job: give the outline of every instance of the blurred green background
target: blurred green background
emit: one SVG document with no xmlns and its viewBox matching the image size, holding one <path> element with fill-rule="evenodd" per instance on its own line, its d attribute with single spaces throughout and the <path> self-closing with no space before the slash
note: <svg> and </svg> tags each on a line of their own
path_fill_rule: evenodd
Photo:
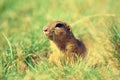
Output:
<svg viewBox="0 0 120 80">
<path fill-rule="evenodd" d="M 116 0 L 0 0 L 0 80 L 118 80 L 119 78 L 120 73 L 116 75 L 117 74 L 112 74 L 112 70 L 107 67 L 97 68 L 96 69 L 87 67 L 84 63 L 72 65 L 65 66 L 61 68 L 55 66 L 53 67 L 49 66 L 48 62 L 46 60 L 42 60 L 41 64 L 34 66 L 32 65 L 35 65 L 30 56 L 28 55 L 33 54 L 42 57 L 49 53 L 50 50 L 49 45 L 50 45 L 48 39 L 47 40 L 43 33 L 43 28 L 48 22 L 56 20 L 67 22 L 68 24 L 72 25 L 72 29 L 76 36 L 80 37 L 84 40 L 87 39 L 82 36 L 88 35 L 93 41 L 97 40 L 101 40 L 102 43 L 103 38 L 102 38 L 97 34 L 99 31 L 104 33 L 109 32 L 109 29 L 105 27 L 110 27 L 110 31 L 112 34 L 109 35 L 110 40 L 112 45 L 116 46 L 113 48 L 116 50 L 117 43 L 119 43 L 120 41 L 120 30 L 116 28 L 116 27 L 120 28 L 120 24 L 119 26 L 120 21 L 119 17 L 120 11 L 120 0 L 114 1 Z M 24 61 L 29 67 L 30 68 L 26 71 L 22 72 L 18 69 L 19 65 L 19 64 L 24 66 Z M 118 60 L 120 60 L 120 56 L 118 54 L 117 56 Z M 104 75 L 101 71 L 105 71 Z M 111 28 L 112 27 L 110 26 L 115 27 L 115 28 Z"/>
</svg>

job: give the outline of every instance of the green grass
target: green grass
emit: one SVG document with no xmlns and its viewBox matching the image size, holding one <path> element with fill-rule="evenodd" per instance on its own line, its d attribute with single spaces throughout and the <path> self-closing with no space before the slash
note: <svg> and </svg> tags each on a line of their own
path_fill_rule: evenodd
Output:
<svg viewBox="0 0 120 80">
<path fill-rule="evenodd" d="M 53 0 L 0 0 L 0 80 L 118 80 L 120 79 L 120 75 L 119 66 L 118 64 L 120 60 L 120 56 L 117 51 L 117 45 L 120 41 L 120 8 L 119 10 L 120 1 L 106 0 L 57 0 L 59 1 Z M 50 53 L 50 50 L 49 45 L 50 47 L 49 41 L 44 35 L 42 30 L 45 25 L 49 22 L 54 20 L 57 20 L 64 21 L 71 25 L 72 25 L 72 30 L 76 37 L 79 37 L 88 44 L 89 44 L 88 48 L 90 48 L 88 59 L 88 60 L 75 63 L 67 64 L 68 65 L 63 64 L 62 68 L 55 65 L 51 66 L 48 62 L 48 60 L 45 56 Z M 41 60 L 35 60 L 34 61 L 33 56 L 38 56 Z M 90 67 L 95 64 L 99 65 L 95 67 Z M 112 63 L 108 62 L 110 61 L 114 61 Z M 101 62 L 105 62 L 109 64 L 106 64 Z M 32 57 L 31 54 L 33 55 Z"/>
</svg>

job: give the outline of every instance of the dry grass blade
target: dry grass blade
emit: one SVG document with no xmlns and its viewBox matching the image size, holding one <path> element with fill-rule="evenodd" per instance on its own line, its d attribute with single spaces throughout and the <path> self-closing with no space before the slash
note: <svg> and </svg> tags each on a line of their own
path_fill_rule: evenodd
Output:
<svg viewBox="0 0 120 80">
<path fill-rule="evenodd" d="M 8 44 L 10 50 L 11 58 L 12 59 L 13 59 L 13 55 L 12 46 L 9 40 L 5 34 L 3 33 L 1 33 Z"/>
</svg>

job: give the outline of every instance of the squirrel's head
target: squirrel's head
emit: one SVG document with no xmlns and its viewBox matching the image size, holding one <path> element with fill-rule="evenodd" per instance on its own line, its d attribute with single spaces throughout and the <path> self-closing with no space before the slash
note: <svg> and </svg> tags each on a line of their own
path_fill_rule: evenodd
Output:
<svg viewBox="0 0 120 80">
<path fill-rule="evenodd" d="M 47 38 L 51 40 L 60 40 L 64 39 L 70 35 L 72 33 L 71 30 L 70 26 L 66 23 L 61 21 L 55 21 L 48 23 L 43 29 L 43 31 Z"/>
</svg>

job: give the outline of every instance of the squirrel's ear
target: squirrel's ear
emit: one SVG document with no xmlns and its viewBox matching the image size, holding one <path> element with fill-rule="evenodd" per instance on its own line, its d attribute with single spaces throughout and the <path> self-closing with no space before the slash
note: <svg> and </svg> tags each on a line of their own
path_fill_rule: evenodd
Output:
<svg viewBox="0 0 120 80">
<path fill-rule="evenodd" d="M 66 25 L 67 30 L 70 31 L 71 31 L 71 27 L 68 25 Z"/>
</svg>

